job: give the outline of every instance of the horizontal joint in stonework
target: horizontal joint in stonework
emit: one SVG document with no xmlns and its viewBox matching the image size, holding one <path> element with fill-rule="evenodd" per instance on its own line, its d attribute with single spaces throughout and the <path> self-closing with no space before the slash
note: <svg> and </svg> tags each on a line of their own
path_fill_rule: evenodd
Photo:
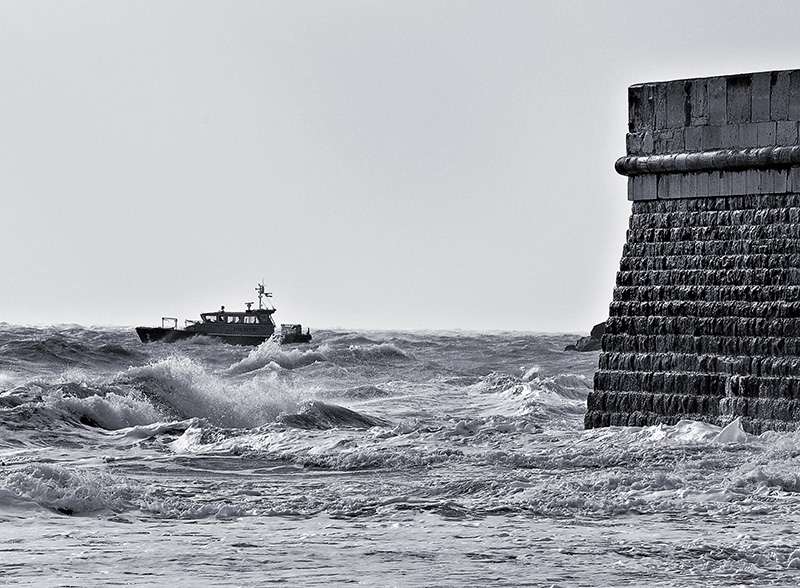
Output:
<svg viewBox="0 0 800 588">
<path fill-rule="evenodd" d="M 800 165 L 800 145 L 791 146 L 773 146 L 743 149 L 728 149 L 683 153 L 674 153 L 658 155 L 628 156 L 618 159 L 615 165 L 616 171 L 622 175 L 628 176 L 694 172 L 727 171 L 739 171 L 751 169 L 771 169 L 786 168 Z"/>
</svg>

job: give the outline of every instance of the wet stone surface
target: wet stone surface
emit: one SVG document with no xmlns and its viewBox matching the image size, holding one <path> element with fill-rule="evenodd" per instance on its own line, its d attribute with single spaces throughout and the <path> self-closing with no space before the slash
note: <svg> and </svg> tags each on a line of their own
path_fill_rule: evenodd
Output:
<svg viewBox="0 0 800 588">
<path fill-rule="evenodd" d="M 745 429 L 757 433 L 767 429 L 792 430 L 800 420 L 800 212 L 800 194 L 787 194 L 682 200 L 634 201 L 626 245 L 623 253 L 593 392 L 589 395 L 586 428 L 615 425 L 673 424 L 686 418 L 722 425 L 740 416 Z"/>
</svg>

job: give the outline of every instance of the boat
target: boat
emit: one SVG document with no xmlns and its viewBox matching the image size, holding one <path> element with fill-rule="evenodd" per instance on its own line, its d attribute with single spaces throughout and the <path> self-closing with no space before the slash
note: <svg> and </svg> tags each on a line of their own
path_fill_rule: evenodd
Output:
<svg viewBox="0 0 800 588">
<path fill-rule="evenodd" d="M 173 342 L 198 336 L 205 336 L 217 338 L 231 344 L 250 345 L 258 345 L 272 338 L 282 344 L 311 342 L 312 337 L 309 330 L 304 333 L 300 324 L 281 324 L 280 331 L 276 332 L 276 325 L 272 317 L 276 310 L 267 300 L 273 295 L 265 291 L 263 282 L 256 287 L 258 298 L 258 308 L 253 309 L 254 302 L 245 303 L 246 311 L 227 311 L 223 305 L 219 311 L 200 313 L 201 321 L 186 320 L 184 328 L 178 328 L 178 318 L 162 317 L 162 327 L 136 327 L 136 331 L 142 343 L 159 342 Z"/>
</svg>

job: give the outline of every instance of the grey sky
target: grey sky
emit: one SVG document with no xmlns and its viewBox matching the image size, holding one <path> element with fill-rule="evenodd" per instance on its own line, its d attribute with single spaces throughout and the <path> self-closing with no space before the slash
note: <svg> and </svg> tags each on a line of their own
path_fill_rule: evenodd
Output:
<svg viewBox="0 0 800 588">
<path fill-rule="evenodd" d="M 624 153 L 628 85 L 650 81 L 800 67 L 798 2 L 365 2 L 141 2 L 1 2 L 0 17 L 0 196 L 4 208 L 0 233 L 0 320 L 12 323 L 157 324 L 162 315 L 190 318 L 223 304 L 234 309 L 255 298 L 254 285 L 264 277 L 278 309 L 277 319 L 317 327 L 510 329 L 536 331 L 585 331 L 606 317 L 630 209 L 623 178 L 614 173 L 613 162 Z"/>
</svg>

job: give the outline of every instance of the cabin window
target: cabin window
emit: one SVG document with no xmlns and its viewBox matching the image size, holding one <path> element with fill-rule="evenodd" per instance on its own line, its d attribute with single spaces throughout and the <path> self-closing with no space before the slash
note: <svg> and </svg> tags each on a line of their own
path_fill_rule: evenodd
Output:
<svg viewBox="0 0 800 588">
<path fill-rule="evenodd" d="M 228 316 L 228 322 L 231 323 L 237 323 L 240 321 L 240 317 L 238 316 Z"/>
<path fill-rule="evenodd" d="M 244 319 L 244 323 L 249 324 L 255 324 L 256 322 L 256 317 L 254 316 L 245 316 Z"/>
</svg>

